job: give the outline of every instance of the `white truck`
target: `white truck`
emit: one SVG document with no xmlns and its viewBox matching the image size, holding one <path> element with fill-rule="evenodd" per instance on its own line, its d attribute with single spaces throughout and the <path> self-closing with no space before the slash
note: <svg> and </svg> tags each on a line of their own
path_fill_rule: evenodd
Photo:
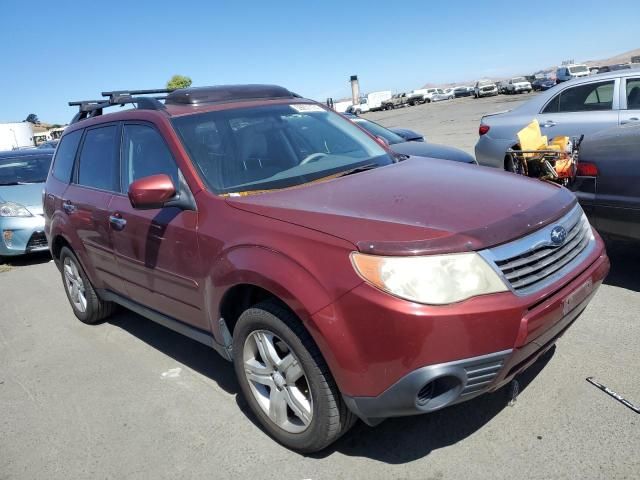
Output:
<svg viewBox="0 0 640 480">
<path fill-rule="evenodd" d="M 0 151 L 13 150 L 28 147 L 34 147 L 33 134 L 33 127 L 31 123 L 27 122 L 15 122 L 11 123 L 0 123 Z"/>
<path fill-rule="evenodd" d="M 370 111 L 374 111 L 382 109 L 382 103 L 392 97 L 392 91 L 378 91 L 376 92 L 372 92 L 360 98 L 360 104 L 351 105 L 347 110 L 347 112 L 356 114 L 364 113 Z"/>
</svg>

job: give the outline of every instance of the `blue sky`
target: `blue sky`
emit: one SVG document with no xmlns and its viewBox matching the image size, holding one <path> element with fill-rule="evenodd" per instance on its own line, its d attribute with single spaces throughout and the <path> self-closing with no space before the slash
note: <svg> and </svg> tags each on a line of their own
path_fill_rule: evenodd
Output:
<svg viewBox="0 0 640 480">
<path fill-rule="evenodd" d="M 571 57 L 578 61 L 606 57 L 640 47 L 640 1 L 632 0 L 612 2 L 508 1 L 406 2 L 338 1 L 248 1 L 240 2 L 202 1 L 106 2 L 53 0 L 3 0 L 0 35 L 0 121 L 20 121 L 33 111 L 45 122 L 67 123 L 75 111 L 66 105 L 69 100 L 96 98 L 102 90 L 162 87 L 175 72 L 190 76 L 196 85 L 235 83 L 277 83 L 305 96 L 321 100 L 349 96 L 348 76 L 358 73 L 363 91 L 414 89 L 426 84 L 529 73 Z"/>
</svg>

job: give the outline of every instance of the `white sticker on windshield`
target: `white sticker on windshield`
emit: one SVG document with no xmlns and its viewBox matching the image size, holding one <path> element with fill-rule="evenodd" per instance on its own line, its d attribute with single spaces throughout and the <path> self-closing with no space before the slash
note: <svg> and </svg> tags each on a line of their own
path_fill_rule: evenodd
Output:
<svg viewBox="0 0 640 480">
<path fill-rule="evenodd" d="M 323 112 L 325 111 L 321 106 L 313 104 L 293 104 L 289 106 L 300 113 L 313 112 Z"/>
</svg>

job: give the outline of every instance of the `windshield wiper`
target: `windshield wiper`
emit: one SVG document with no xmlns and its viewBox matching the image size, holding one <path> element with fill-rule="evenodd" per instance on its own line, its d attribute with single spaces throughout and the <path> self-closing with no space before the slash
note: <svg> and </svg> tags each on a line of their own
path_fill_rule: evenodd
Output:
<svg viewBox="0 0 640 480">
<path fill-rule="evenodd" d="M 376 164 L 365 164 L 367 165 L 358 166 L 340 173 L 339 177 L 343 177 L 349 175 L 373 169 L 378 167 L 378 165 Z"/>
</svg>

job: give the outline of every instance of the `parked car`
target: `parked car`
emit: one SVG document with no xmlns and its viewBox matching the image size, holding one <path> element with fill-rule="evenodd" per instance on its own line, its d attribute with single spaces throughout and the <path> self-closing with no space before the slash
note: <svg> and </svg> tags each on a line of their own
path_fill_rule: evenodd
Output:
<svg viewBox="0 0 640 480">
<path fill-rule="evenodd" d="M 637 105 L 637 96 L 640 92 L 637 88 L 640 84 L 640 69 L 626 70 L 571 80 L 544 92 L 508 112 L 484 115 L 479 128 L 480 137 L 475 148 L 476 158 L 480 165 L 509 168 L 504 153 L 510 148 L 517 148 L 516 133 L 531 122 L 534 118 L 538 120 L 543 134 L 550 138 L 557 136 L 578 137 L 583 134 L 587 136 L 596 132 L 622 123 L 637 122 L 640 117 L 640 109 Z M 619 96 L 616 92 L 623 92 Z"/>
<path fill-rule="evenodd" d="M 409 130 L 403 129 L 406 132 L 411 132 L 413 138 L 420 137 L 421 141 L 409 141 L 402 136 L 372 121 L 350 115 L 345 115 L 352 121 L 375 137 L 383 140 L 389 147 L 391 151 L 401 155 L 432 158 L 455 161 L 464 163 L 477 164 L 473 156 L 457 148 L 425 142 L 422 136 Z"/>
<path fill-rule="evenodd" d="M 495 85 L 497 85 L 498 93 L 501 94 L 507 94 L 506 88 L 508 81 L 500 81 Z"/>
<path fill-rule="evenodd" d="M 457 98 L 470 96 L 473 94 L 473 90 L 469 87 L 463 86 L 458 86 L 460 87 L 455 87 L 453 90 L 454 97 Z"/>
<path fill-rule="evenodd" d="M 431 95 L 431 102 L 435 102 L 454 99 L 454 96 L 452 90 L 453 89 L 444 90 L 440 89 L 436 89 L 436 92 Z"/>
<path fill-rule="evenodd" d="M 55 140 L 49 140 L 39 144 L 37 148 L 42 149 L 54 149 L 57 145 L 59 140 L 57 139 L 53 139 Z"/>
<path fill-rule="evenodd" d="M 0 258 L 26 254 L 41 251 L 46 251 L 48 247 L 44 233 L 44 219 L 42 215 L 42 191 L 52 159 L 53 149 L 34 149 L 0 152 L 0 231 L 3 235 L 0 239 Z"/>
<path fill-rule="evenodd" d="M 636 241 L 640 241 L 640 122 L 612 127 L 596 133 L 584 139 L 580 148 L 578 168 L 578 175 L 571 188 L 576 194 L 585 212 L 594 226 L 601 234 L 616 238 Z M 638 93 L 636 108 L 640 108 L 640 93 Z"/>
<path fill-rule="evenodd" d="M 262 428 L 282 444 L 303 452 L 318 451 L 334 441 L 359 418 L 373 426 L 388 417 L 428 413 L 500 388 L 537 360 L 580 315 L 607 274 L 609 263 L 600 237 L 591 228 L 572 192 L 545 183 L 450 161 L 414 159 L 398 162 L 390 151 L 350 121 L 322 105 L 275 86 L 245 85 L 142 92 L 165 95 L 165 100 L 137 97 L 141 92 L 105 92 L 106 103 L 78 102 L 80 110 L 61 138 L 44 192 L 45 232 L 73 312 L 79 320 L 90 325 L 108 317 L 117 303 L 209 346 L 233 363 L 241 394 Z M 136 104 L 138 108 L 109 113 L 106 105 Z"/>
<path fill-rule="evenodd" d="M 395 127 L 391 127 L 387 129 L 403 138 L 406 141 L 413 141 L 422 142 L 426 141 L 426 140 L 423 134 L 414 131 L 406 128 Z"/>
<path fill-rule="evenodd" d="M 428 88 L 422 93 L 423 97 L 423 103 L 430 103 L 432 100 L 433 95 L 438 94 L 439 89 L 435 88 Z"/>
<path fill-rule="evenodd" d="M 616 65 L 612 65 L 599 67 L 597 72 L 598 74 L 602 73 L 606 73 L 620 70 L 624 70 L 631 69 L 633 65 L 629 64 L 614 64 Z"/>
<path fill-rule="evenodd" d="M 381 106 L 383 110 L 388 110 L 405 106 L 407 106 L 409 98 L 407 93 L 399 93 L 394 95 L 389 99 L 381 102 Z"/>
<path fill-rule="evenodd" d="M 493 81 L 486 79 L 480 80 L 475 84 L 474 90 L 474 94 L 475 98 L 480 98 L 486 96 L 491 96 L 498 95 L 498 87 Z"/>
<path fill-rule="evenodd" d="M 556 71 L 556 75 L 557 83 L 563 82 L 577 78 L 585 77 L 590 75 L 590 69 L 585 65 L 579 64 L 581 65 L 570 65 L 558 67 Z"/>
<path fill-rule="evenodd" d="M 556 85 L 556 81 L 552 79 L 546 78 L 539 78 L 534 80 L 531 84 L 533 91 L 545 91 L 555 86 Z"/>
<path fill-rule="evenodd" d="M 514 77 L 509 79 L 505 86 L 506 93 L 509 94 L 524 93 L 528 93 L 532 91 L 532 84 L 523 77 Z"/>
</svg>

